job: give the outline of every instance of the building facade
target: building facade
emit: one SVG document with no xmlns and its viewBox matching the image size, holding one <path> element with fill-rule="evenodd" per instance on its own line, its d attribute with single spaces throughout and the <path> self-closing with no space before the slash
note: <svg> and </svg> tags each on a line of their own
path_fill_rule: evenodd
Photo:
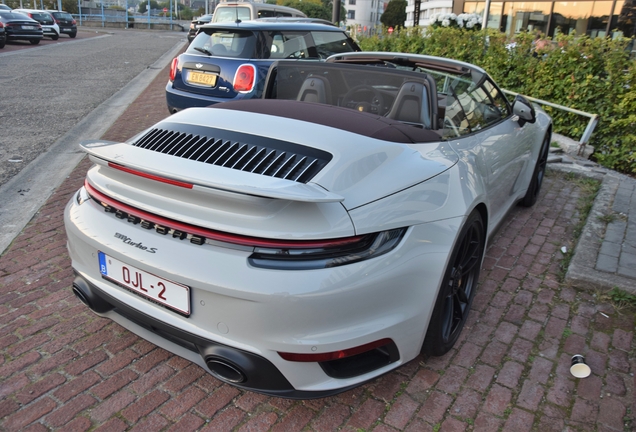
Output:
<svg viewBox="0 0 636 432">
<path fill-rule="evenodd" d="M 343 5 L 347 11 L 346 20 L 346 24 L 354 34 L 374 34 L 382 29 L 382 25 L 380 20 L 381 16 L 385 9 L 388 0 L 341 0 Z"/>
<path fill-rule="evenodd" d="M 636 0 L 579 1 L 562 2 L 547 1 L 539 2 L 489 2 L 487 21 L 487 27 L 501 30 L 511 36 L 521 31 L 540 32 L 550 37 L 558 33 L 584 35 L 592 37 L 619 36 L 631 37 L 636 35 Z M 455 10 L 485 14 L 486 2 L 458 0 L 455 5 Z"/>
<path fill-rule="evenodd" d="M 430 17 L 438 13 L 476 13 L 482 16 L 486 15 L 488 28 L 498 29 L 511 37 L 515 34 L 523 31 L 540 33 L 552 37 L 559 33 L 585 35 L 592 37 L 619 36 L 632 37 L 636 36 L 636 0 L 605 0 L 601 1 L 589 0 L 567 1 L 509 1 L 503 2 L 493 1 L 451 0 L 447 1 L 441 0 L 427 1 L 421 0 L 419 25 L 425 26 L 430 24 Z M 406 26 L 412 26 L 415 6 L 415 0 L 408 0 Z"/>
<path fill-rule="evenodd" d="M 430 1 L 422 0 L 420 2 L 420 8 L 419 23 L 414 23 L 415 17 L 415 0 L 407 0 L 406 16 L 405 27 L 422 26 L 426 26 L 430 25 L 430 19 L 435 15 L 443 13 L 449 13 L 453 12 L 453 0 L 434 0 Z"/>
</svg>

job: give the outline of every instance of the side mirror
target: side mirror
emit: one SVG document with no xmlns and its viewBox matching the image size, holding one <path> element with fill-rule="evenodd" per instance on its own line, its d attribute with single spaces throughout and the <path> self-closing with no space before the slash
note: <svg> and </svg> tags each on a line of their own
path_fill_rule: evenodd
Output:
<svg viewBox="0 0 636 432">
<path fill-rule="evenodd" d="M 536 120 L 536 114 L 534 108 L 531 103 L 528 99 L 521 95 L 517 95 L 513 103 L 513 114 L 518 116 L 520 126 L 522 126 L 526 123 L 534 123 Z"/>
</svg>

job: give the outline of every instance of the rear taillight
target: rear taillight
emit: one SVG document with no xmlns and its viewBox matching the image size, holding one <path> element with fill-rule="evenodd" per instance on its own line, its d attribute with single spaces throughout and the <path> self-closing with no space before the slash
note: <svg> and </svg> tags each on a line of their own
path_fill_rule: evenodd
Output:
<svg viewBox="0 0 636 432">
<path fill-rule="evenodd" d="M 54 19 L 55 23 L 59 25 L 60 23 L 60 21 L 56 18 Z"/>
<path fill-rule="evenodd" d="M 174 58 L 171 65 L 170 72 L 170 79 L 171 83 L 175 78 L 177 73 L 178 65 L 178 58 Z"/>
<path fill-rule="evenodd" d="M 0 28 L 3 28 L 4 26 L 4 25 L 1 21 L 0 23 Z"/>
<path fill-rule="evenodd" d="M 256 70 L 254 66 L 250 64 L 242 64 L 238 69 L 235 75 L 233 83 L 234 90 L 241 93 L 246 93 L 252 91 L 255 82 Z"/>
<path fill-rule="evenodd" d="M 257 246 L 247 260 L 253 267 L 281 270 L 304 270 L 330 268 L 354 263 L 374 258 L 389 252 L 398 246 L 406 231 L 406 227 L 392 230 L 346 238 L 320 241 L 315 241 L 308 245 L 292 244 L 274 247 L 266 246 Z"/>
<path fill-rule="evenodd" d="M 76 25 L 76 21 L 74 18 L 72 21 L 73 26 L 74 25 Z"/>
</svg>

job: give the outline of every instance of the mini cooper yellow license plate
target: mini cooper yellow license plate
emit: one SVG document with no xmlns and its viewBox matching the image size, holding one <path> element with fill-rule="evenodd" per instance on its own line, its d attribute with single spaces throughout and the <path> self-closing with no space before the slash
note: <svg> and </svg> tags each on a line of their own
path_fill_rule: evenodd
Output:
<svg viewBox="0 0 636 432">
<path fill-rule="evenodd" d="M 143 297 L 151 299 L 186 316 L 190 316 L 190 287 L 176 283 L 136 268 L 107 255 L 100 251 L 98 255 L 99 261 L 100 271 L 103 277 L 116 283 Z"/>
<path fill-rule="evenodd" d="M 213 87 L 216 85 L 217 77 L 219 77 L 215 74 L 196 71 L 190 71 L 187 78 L 187 82 L 192 84 L 203 85 Z"/>
</svg>

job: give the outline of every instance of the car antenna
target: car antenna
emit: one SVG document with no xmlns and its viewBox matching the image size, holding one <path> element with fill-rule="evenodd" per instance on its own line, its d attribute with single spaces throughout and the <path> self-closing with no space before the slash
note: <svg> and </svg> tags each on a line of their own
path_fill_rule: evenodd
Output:
<svg viewBox="0 0 636 432">
<path fill-rule="evenodd" d="M 235 23 L 237 24 L 241 23 L 241 21 L 238 16 L 238 7 L 233 8 L 235 9 L 235 14 L 236 18 Z"/>
</svg>

